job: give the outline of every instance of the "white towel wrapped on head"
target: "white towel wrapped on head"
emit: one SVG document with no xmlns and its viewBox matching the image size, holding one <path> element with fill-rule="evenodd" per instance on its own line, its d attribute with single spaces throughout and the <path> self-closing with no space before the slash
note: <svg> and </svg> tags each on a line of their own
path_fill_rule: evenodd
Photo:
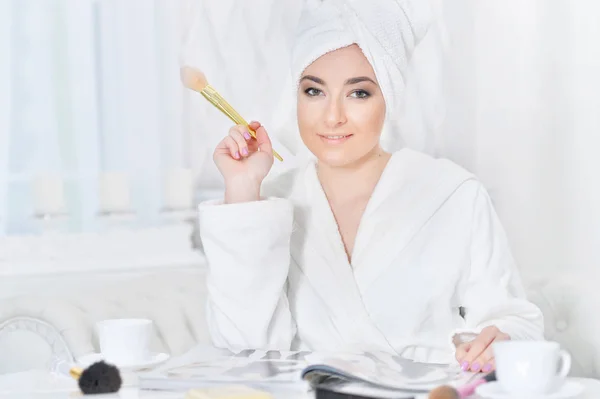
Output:
<svg viewBox="0 0 600 399">
<path fill-rule="evenodd" d="M 386 120 L 391 121 L 397 116 L 405 83 L 405 77 L 413 50 L 425 35 L 431 25 L 431 10 L 427 1 L 415 0 L 309 0 L 301 16 L 297 30 L 296 40 L 292 55 L 292 70 L 293 80 L 297 83 L 301 75 L 308 66 L 324 54 L 354 44 L 358 45 L 372 66 L 386 102 Z"/>
</svg>

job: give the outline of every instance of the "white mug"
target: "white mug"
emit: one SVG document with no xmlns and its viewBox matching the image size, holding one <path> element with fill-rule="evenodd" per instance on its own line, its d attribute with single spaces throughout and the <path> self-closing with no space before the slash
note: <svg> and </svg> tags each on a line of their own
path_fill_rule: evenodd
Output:
<svg viewBox="0 0 600 399">
<path fill-rule="evenodd" d="M 496 365 L 496 379 L 505 392 L 515 394 L 544 394 L 557 390 L 567 377 L 571 367 L 571 357 L 569 353 L 561 349 L 559 343 L 547 341 L 501 341 L 492 344 Z"/>
<path fill-rule="evenodd" d="M 146 362 L 150 357 L 149 345 L 152 332 L 152 321 L 147 319 L 114 319 L 102 321 L 97 323 L 97 328 L 101 353 L 106 362 L 118 365 L 127 365 Z"/>
</svg>

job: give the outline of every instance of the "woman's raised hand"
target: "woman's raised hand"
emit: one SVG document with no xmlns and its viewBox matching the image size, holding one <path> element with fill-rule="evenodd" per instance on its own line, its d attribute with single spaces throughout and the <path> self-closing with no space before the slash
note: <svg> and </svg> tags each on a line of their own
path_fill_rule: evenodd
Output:
<svg viewBox="0 0 600 399">
<path fill-rule="evenodd" d="M 240 125 L 233 126 L 226 137 L 216 147 L 213 156 L 214 161 L 225 181 L 225 203 L 233 203 L 260 200 L 260 189 L 262 182 L 269 172 L 274 162 L 271 141 L 264 127 L 258 122 L 253 121 L 249 124 L 250 128 L 256 132 L 256 139 L 252 138 L 246 126 Z"/>
</svg>

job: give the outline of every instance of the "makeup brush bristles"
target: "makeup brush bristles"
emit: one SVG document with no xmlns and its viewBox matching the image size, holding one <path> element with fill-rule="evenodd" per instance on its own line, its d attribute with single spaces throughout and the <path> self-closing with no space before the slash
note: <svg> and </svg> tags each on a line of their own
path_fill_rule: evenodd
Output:
<svg viewBox="0 0 600 399">
<path fill-rule="evenodd" d="M 200 92 L 205 89 L 208 84 L 207 79 L 203 72 L 197 69 L 187 66 L 185 66 L 180 69 L 180 76 L 181 80 L 185 87 Z"/>
<path fill-rule="evenodd" d="M 114 366 L 101 361 L 96 363 L 95 363 L 81 373 L 78 382 L 79 387 L 84 394 L 100 394 L 115 393 L 120 390 L 122 383 L 122 379 L 119 370 Z"/>
<path fill-rule="evenodd" d="M 457 391 L 453 388 L 449 386 L 443 386 L 437 388 L 430 393 L 429 398 L 430 399 L 460 399 L 460 397 Z"/>
<path fill-rule="evenodd" d="M 496 372 L 494 371 L 483 377 L 455 389 L 455 388 L 448 386 L 441 386 L 437 388 L 430 392 L 429 399 L 462 399 L 471 396 L 475 391 L 478 386 L 492 381 L 496 381 Z"/>
</svg>

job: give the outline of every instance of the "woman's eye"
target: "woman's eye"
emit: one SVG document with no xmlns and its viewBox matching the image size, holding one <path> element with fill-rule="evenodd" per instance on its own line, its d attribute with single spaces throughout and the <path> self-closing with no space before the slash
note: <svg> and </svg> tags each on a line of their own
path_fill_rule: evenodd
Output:
<svg viewBox="0 0 600 399">
<path fill-rule="evenodd" d="M 370 95 L 367 91 L 361 90 L 356 90 L 350 95 L 357 98 L 366 98 L 370 96 Z"/>
<path fill-rule="evenodd" d="M 304 91 L 308 96 L 317 96 L 321 94 L 321 92 L 319 89 L 313 88 L 309 88 Z"/>
</svg>

